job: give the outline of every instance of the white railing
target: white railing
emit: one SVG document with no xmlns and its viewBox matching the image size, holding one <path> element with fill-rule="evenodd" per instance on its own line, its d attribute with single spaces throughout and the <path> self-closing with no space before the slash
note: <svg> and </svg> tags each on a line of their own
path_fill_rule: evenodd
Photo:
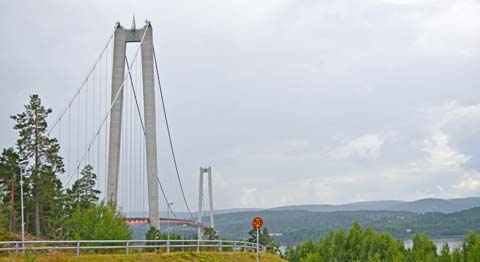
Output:
<svg viewBox="0 0 480 262">
<path fill-rule="evenodd" d="M 90 251 L 107 250 L 123 250 L 127 254 L 131 251 L 150 251 L 179 252 L 190 251 L 215 250 L 220 252 L 225 251 L 242 252 L 256 252 L 257 248 L 256 243 L 241 241 L 219 240 L 129 240 L 64 240 L 62 241 L 49 240 L 45 241 L 12 241 L 0 242 L 0 254 L 7 252 L 14 252 L 16 256 L 17 254 L 26 251 L 48 251 L 52 250 L 63 251 L 74 251 L 77 256 L 83 251 L 90 250 Z M 266 251 L 265 246 L 260 245 L 259 248 L 262 252 Z"/>
</svg>

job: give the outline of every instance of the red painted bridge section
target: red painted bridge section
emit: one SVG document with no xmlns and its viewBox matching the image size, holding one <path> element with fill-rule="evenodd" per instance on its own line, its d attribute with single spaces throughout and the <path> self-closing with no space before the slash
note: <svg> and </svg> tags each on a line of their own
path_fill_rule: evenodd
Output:
<svg viewBox="0 0 480 262">
<path fill-rule="evenodd" d="M 178 224 L 182 225 L 185 224 L 188 226 L 205 228 L 207 225 L 204 224 L 197 221 L 195 221 L 183 219 L 169 218 L 171 219 L 165 218 L 160 218 L 159 220 L 161 224 L 165 224 L 167 223 L 174 224 Z M 149 222 L 149 218 L 127 218 L 126 220 L 127 224 L 131 225 L 140 224 L 148 224 Z"/>
</svg>

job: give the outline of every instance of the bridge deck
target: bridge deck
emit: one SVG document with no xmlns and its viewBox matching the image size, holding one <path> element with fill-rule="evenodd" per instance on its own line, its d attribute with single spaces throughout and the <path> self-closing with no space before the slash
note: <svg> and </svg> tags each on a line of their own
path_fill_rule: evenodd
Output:
<svg viewBox="0 0 480 262">
<path fill-rule="evenodd" d="M 199 221 L 194 221 L 185 219 L 167 218 L 161 218 L 159 219 L 160 223 L 182 224 L 185 224 L 189 226 L 205 228 L 207 225 L 197 222 Z M 126 220 L 127 224 L 148 224 L 149 222 L 149 218 L 127 218 Z"/>
</svg>

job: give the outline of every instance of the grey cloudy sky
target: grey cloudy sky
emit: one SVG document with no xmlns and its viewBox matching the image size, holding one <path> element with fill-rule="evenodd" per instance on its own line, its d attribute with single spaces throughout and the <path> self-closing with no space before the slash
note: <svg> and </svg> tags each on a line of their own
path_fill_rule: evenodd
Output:
<svg viewBox="0 0 480 262">
<path fill-rule="evenodd" d="M 11 146 L 16 134 L 10 129 L 13 123 L 8 116 L 21 111 L 29 93 L 39 93 L 46 103 L 59 112 L 79 85 L 112 31 L 116 20 L 129 27 L 134 12 L 139 26 L 146 17 L 153 23 L 156 49 L 161 57 L 159 63 L 181 171 L 186 184 L 187 197 L 193 206 L 197 191 L 198 166 L 210 164 L 213 168 L 216 207 L 269 207 L 290 204 L 321 203 L 341 203 L 353 201 L 391 199 L 409 200 L 426 197 L 480 196 L 480 93 L 478 89 L 480 81 L 480 2 L 471 0 L 420 0 L 230 1 L 13 1 L 0 0 L 0 73 L 2 102 L 0 106 L 0 147 Z M 178 187 L 168 191 L 174 201 L 180 201 Z M 169 184 L 175 183 L 172 175 Z"/>
</svg>

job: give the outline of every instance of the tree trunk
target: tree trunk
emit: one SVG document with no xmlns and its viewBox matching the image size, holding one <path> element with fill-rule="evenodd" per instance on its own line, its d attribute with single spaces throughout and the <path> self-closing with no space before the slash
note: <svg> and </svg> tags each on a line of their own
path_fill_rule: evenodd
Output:
<svg viewBox="0 0 480 262">
<path fill-rule="evenodd" d="M 14 202 L 15 204 L 15 186 L 14 188 L 15 182 L 15 175 L 13 172 L 12 176 L 11 185 L 11 195 L 10 218 L 10 231 L 12 232 L 16 232 L 16 212 Z"/>
<path fill-rule="evenodd" d="M 34 196 L 35 228 L 35 234 L 36 236 L 40 236 L 40 216 L 39 195 L 39 172 L 39 156 L 38 125 L 38 114 L 39 113 L 35 112 L 35 167 L 33 171 L 34 173 Z"/>
</svg>

